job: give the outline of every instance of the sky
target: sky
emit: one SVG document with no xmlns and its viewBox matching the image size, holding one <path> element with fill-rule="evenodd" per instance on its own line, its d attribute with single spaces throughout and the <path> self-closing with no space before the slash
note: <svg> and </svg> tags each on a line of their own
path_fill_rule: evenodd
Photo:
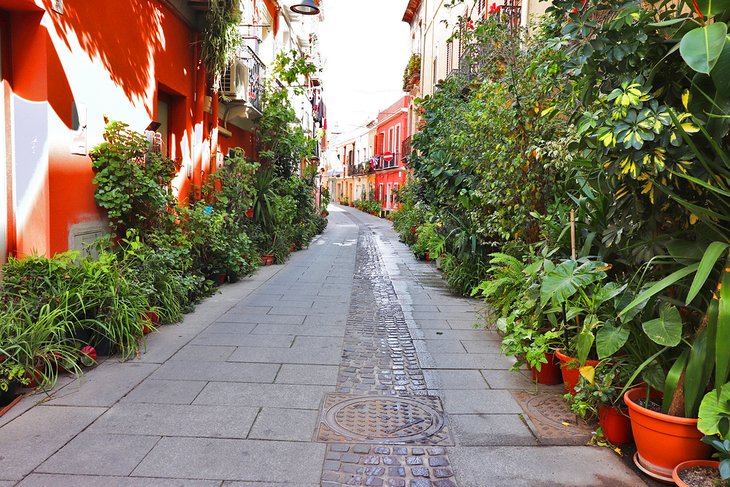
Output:
<svg viewBox="0 0 730 487">
<path fill-rule="evenodd" d="M 392 105 L 402 94 L 402 75 L 410 54 L 410 28 L 402 19 L 408 0 L 327 0 L 323 5 L 324 20 L 320 28 L 320 47 L 324 63 L 323 78 L 323 96 L 327 109 L 328 131 L 331 139 L 337 139 L 337 132 L 348 132 L 366 123 L 380 111 Z"/>
</svg>

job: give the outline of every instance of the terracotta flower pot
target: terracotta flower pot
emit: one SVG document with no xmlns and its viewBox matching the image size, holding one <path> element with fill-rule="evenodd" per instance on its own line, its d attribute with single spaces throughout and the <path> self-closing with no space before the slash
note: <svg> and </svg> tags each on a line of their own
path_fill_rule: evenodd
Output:
<svg viewBox="0 0 730 487">
<path fill-rule="evenodd" d="M 577 367 L 577 359 L 568 356 L 557 350 L 555 354 L 561 362 L 561 372 L 566 391 L 573 395 L 576 395 L 575 387 L 578 383 L 580 375 L 579 367 Z M 598 365 L 600 361 L 594 360 L 587 360 L 585 365 L 594 367 Z"/>
<path fill-rule="evenodd" d="M 633 442 L 633 437 L 630 420 L 628 416 L 624 414 L 626 411 L 623 412 L 614 406 L 606 405 L 599 408 L 599 423 L 603 431 L 604 437 L 611 443 L 615 445 L 623 445 Z"/>
<path fill-rule="evenodd" d="M 639 401 L 645 398 L 646 392 L 645 388 L 636 388 L 625 392 L 624 401 L 629 408 L 630 417 L 633 434 L 637 449 L 634 461 L 641 470 L 654 478 L 667 482 L 672 482 L 672 472 L 677 465 L 687 460 L 708 458 L 711 452 L 711 446 L 700 441 L 703 435 L 697 428 L 698 418 L 687 418 L 672 416 L 650 410 L 640 405 Z M 661 393 L 653 392 L 650 397 L 656 401 L 661 403 Z"/>
<path fill-rule="evenodd" d="M 537 381 L 539 384 L 548 385 L 554 385 L 562 383 L 563 379 L 562 377 L 560 363 L 553 352 L 546 352 L 547 363 L 542 363 L 539 372 L 535 367 L 528 366 L 532 374 L 532 379 Z"/>
<path fill-rule="evenodd" d="M 154 325 L 159 324 L 160 319 L 158 313 L 154 311 L 147 311 L 145 314 L 148 320 Z"/>
<path fill-rule="evenodd" d="M 226 280 L 226 276 L 227 276 L 225 272 L 221 272 L 216 275 L 216 281 L 218 285 L 222 285 L 224 284 Z"/>
<path fill-rule="evenodd" d="M 269 254 L 266 254 L 261 256 L 261 265 L 264 266 L 268 266 L 273 264 L 273 255 Z"/>
<path fill-rule="evenodd" d="M 673 469 L 672 474 L 672 478 L 677 486 L 682 487 L 692 487 L 681 480 L 679 475 L 682 471 L 690 469 L 696 467 L 709 467 L 719 469 L 719 462 L 710 460 L 689 460 L 679 464 Z"/>
<path fill-rule="evenodd" d="M 40 386 L 41 382 L 43 382 L 43 376 L 46 371 L 45 362 L 41 361 L 36 362 L 35 370 L 29 370 L 25 372 L 24 377 L 29 382 L 24 386 L 28 388 L 34 389 Z"/>
</svg>

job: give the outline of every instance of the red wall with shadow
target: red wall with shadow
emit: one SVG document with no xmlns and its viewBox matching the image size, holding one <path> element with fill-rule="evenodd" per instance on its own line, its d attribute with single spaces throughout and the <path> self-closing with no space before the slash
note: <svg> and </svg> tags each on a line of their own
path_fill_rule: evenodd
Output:
<svg viewBox="0 0 730 487">
<path fill-rule="evenodd" d="M 35 194 L 32 209 L 24 221 L 17 221 L 17 235 L 8 236 L 9 243 L 18 242 L 8 252 L 23 256 L 35 251 L 52 254 L 68 249 L 71 227 L 78 223 L 100 221 L 104 216 L 95 203 L 91 161 L 88 156 L 72 154 L 71 147 L 77 128 L 73 126 L 73 103 L 80 100 L 88 105 L 88 149 L 99 143 L 103 123 L 101 114 L 126 114 L 130 119 L 121 118 L 135 130 L 142 131 L 157 115 L 157 98 L 160 90 L 173 100 L 170 106 L 170 156 L 193 170 L 189 179 L 186 170 L 176 180 L 181 200 L 185 200 L 191 185 L 200 180 L 202 145 L 210 143 L 208 129 L 210 116 L 202 111 L 202 101 L 207 89 L 204 71 L 197 62 L 196 33 L 190 25 L 158 0 L 127 0 L 109 1 L 65 0 L 62 14 L 52 11 L 50 0 L 0 0 L 0 9 L 7 11 L 10 21 L 10 31 L 12 77 L 8 80 L 14 96 L 33 102 L 44 102 L 48 104 L 47 131 L 47 170 L 42 181 L 33 181 L 43 188 Z M 221 150 L 225 153 L 229 147 L 241 146 L 251 155 L 254 143 L 251 133 L 236 129 L 230 139 L 221 139 Z M 102 79 L 98 93 L 89 93 L 88 78 Z M 199 140 L 194 143 L 196 125 L 203 128 L 198 130 Z M 16 160 L 13 165 L 23 164 L 23 160 Z"/>
</svg>

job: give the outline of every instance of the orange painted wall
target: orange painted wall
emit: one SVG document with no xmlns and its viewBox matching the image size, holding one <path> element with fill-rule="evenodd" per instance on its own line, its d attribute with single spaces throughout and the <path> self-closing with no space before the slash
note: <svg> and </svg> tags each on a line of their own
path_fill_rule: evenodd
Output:
<svg viewBox="0 0 730 487">
<path fill-rule="evenodd" d="M 23 256 L 35 251 L 51 254 L 66 250 L 69 245 L 69 232 L 74 224 L 103 220 L 104 216 L 94 202 L 93 173 L 89 156 L 71 154 L 71 143 L 76 132 L 72 122 L 72 106 L 74 102 L 86 108 L 88 150 L 100 142 L 105 116 L 126 122 L 133 129 L 141 132 L 156 117 L 158 93 L 163 91 L 173 102 L 170 106 L 170 155 L 184 165 L 174 182 L 182 202 L 186 200 L 192 186 L 200 184 L 204 155 L 211 153 L 209 131 L 212 116 L 203 112 L 203 99 L 207 92 L 205 71 L 197 60 L 196 32 L 159 0 L 129 0 L 93 2 L 85 0 L 65 0 L 63 15 L 52 11 L 50 0 L 0 0 L 0 8 L 9 11 L 12 43 L 12 77 L 9 81 L 13 99 L 44 104 L 47 108 L 47 117 L 40 121 L 39 134 L 47 134 L 39 142 L 47 150 L 42 169 L 33 174 L 33 200 L 29 211 L 17 218 L 17 247 L 10 252 Z M 236 129 L 232 138 L 221 140 L 221 148 L 241 146 L 252 154 L 254 144 L 251 133 Z M 15 160 L 15 166 L 23 164 L 23 160 Z"/>
</svg>

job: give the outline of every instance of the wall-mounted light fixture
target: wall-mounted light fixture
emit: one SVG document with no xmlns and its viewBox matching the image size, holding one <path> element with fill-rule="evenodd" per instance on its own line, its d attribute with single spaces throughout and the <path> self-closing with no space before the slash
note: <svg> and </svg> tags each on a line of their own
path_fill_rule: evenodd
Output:
<svg viewBox="0 0 730 487">
<path fill-rule="evenodd" d="M 314 0 L 299 0 L 299 3 L 294 4 L 290 8 L 293 12 L 304 15 L 316 15 L 320 13 L 319 7 L 315 4 Z"/>
</svg>

